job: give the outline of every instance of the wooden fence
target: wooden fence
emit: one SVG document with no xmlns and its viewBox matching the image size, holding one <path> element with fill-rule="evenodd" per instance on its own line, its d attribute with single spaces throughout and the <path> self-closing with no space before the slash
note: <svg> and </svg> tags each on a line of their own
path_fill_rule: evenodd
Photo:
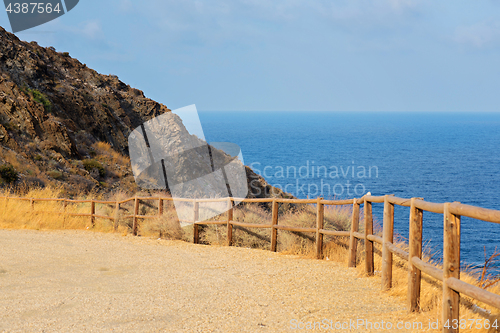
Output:
<svg viewBox="0 0 500 333">
<path fill-rule="evenodd" d="M 451 203 L 437 203 L 427 202 L 420 198 L 403 199 L 391 195 L 379 196 L 364 195 L 365 197 L 346 200 L 259 198 L 249 199 L 224 198 L 218 199 L 174 199 L 193 203 L 193 220 L 179 221 L 194 223 L 194 243 L 199 243 L 199 226 L 211 224 L 226 225 L 228 246 L 232 243 L 233 226 L 248 228 L 271 228 L 271 251 L 277 251 L 278 230 L 315 234 L 316 254 L 318 259 L 322 258 L 323 242 L 324 235 L 349 237 L 349 254 L 347 260 L 349 267 L 356 267 L 358 239 L 364 241 L 364 252 L 365 270 L 368 275 L 374 275 L 374 242 L 382 245 L 382 273 L 381 283 L 383 291 L 392 288 L 393 254 L 408 262 L 408 290 L 407 303 L 409 311 L 414 312 L 419 311 L 421 279 L 422 272 L 437 280 L 441 281 L 443 285 L 442 312 L 442 323 L 448 323 L 448 327 L 443 327 L 443 332 L 459 332 L 458 326 L 460 293 L 500 309 L 500 296 L 460 280 L 460 227 L 461 215 L 493 223 L 500 223 L 500 211 L 476 207 L 455 202 Z M 119 218 L 133 218 L 133 234 L 137 235 L 139 219 L 157 218 L 163 214 L 164 201 L 173 201 L 171 197 L 135 197 L 120 201 L 110 201 L 3 197 L 6 208 L 9 200 L 21 200 L 30 201 L 32 212 L 38 212 L 35 208 L 35 201 L 57 201 L 62 203 L 62 211 L 45 213 L 59 213 L 65 216 L 87 216 L 94 226 L 96 218 L 113 220 L 116 227 Z M 422 260 L 423 211 L 443 214 L 443 268 L 439 268 Z M 280 225 L 278 219 L 278 207 L 279 203 L 306 204 L 316 204 L 316 224 L 315 228 L 295 227 Z M 233 200 L 249 203 L 272 203 L 272 218 L 270 224 L 258 224 L 246 223 L 233 220 Z M 352 205 L 351 231 L 326 230 L 323 226 L 325 205 Z M 410 207 L 408 253 L 394 244 L 394 205 Z M 199 221 L 199 204 L 205 202 L 217 202 L 226 201 L 228 209 L 225 220 L 217 221 Z M 373 224 L 372 203 L 384 203 L 382 237 L 373 234 Z M 158 215 L 139 215 L 140 202 L 154 199 L 158 204 Z M 90 203 L 90 214 L 67 213 L 66 208 L 69 203 Z M 95 204 L 114 205 L 114 216 L 96 215 Z M 134 202 L 133 214 L 119 217 L 120 206 L 130 201 Z M 364 232 L 359 232 L 360 208 L 362 204 L 364 211 Z"/>
</svg>

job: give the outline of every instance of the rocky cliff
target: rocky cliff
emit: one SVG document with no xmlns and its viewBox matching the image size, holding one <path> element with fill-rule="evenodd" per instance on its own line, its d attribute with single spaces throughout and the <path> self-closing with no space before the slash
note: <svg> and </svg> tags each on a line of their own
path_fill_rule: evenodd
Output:
<svg viewBox="0 0 500 333">
<path fill-rule="evenodd" d="M 146 121 L 170 111 L 166 106 L 145 97 L 143 92 L 124 83 L 116 76 L 99 74 L 65 52 L 57 52 L 53 47 L 41 47 L 35 42 L 25 42 L 0 27 L 0 173 L 2 186 L 20 185 L 35 186 L 62 186 L 69 195 L 90 191 L 107 192 L 118 190 L 129 192 L 138 192 L 131 170 L 127 139 L 132 130 Z M 249 197 L 267 197 L 271 191 L 278 196 L 287 196 L 280 191 L 269 186 L 264 179 L 247 167 L 246 171 L 249 184 Z"/>
</svg>

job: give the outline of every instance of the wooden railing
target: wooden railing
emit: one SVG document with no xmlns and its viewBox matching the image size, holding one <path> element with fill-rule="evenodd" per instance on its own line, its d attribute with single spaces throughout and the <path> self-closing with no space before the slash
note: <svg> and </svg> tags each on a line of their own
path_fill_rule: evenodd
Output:
<svg viewBox="0 0 500 333">
<path fill-rule="evenodd" d="M 193 219 L 179 221 L 194 223 L 194 243 L 199 243 L 199 226 L 208 224 L 227 225 L 227 244 L 232 245 L 233 226 L 248 228 L 271 228 L 271 251 L 277 251 L 278 230 L 315 234 L 316 255 L 319 260 L 322 256 L 324 235 L 349 237 L 349 249 L 347 261 L 349 267 L 356 267 L 358 239 L 364 241 L 364 252 L 365 270 L 367 275 L 374 275 L 374 243 L 382 245 L 382 257 L 381 284 L 383 290 L 389 290 L 392 286 L 393 254 L 408 262 L 408 290 L 407 303 L 409 311 L 414 312 L 419 311 L 421 280 L 422 272 L 443 283 L 442 312 L 442 324 L 449 323 L 448 327 L 443 327 L 443 332 L 459 332 L 459 324 L 455 328 L 453 324 L 459 320 L 459 309 L 460 293 L 479 301 L 500 309 L 500 296 L 460 280 L 460 222 L 462 216 L 500 224 L 500 211 L 476 207 L 455 202 L 451 203 L 434 203 L 425 201 L 421 198 L 402 199 L 391 195 L 379 196 L 366 195 L 361 198 L 343 200 L 263 198 L 244 199 L 232 198 L 208 199 L 174 199 L 193 203 Z M 96 218 L 113 220 L 116 229 L 119 218 L 133 218 L 132 230 L 135 236 L 138 231 L 139 219 L 157 218 L 163 214 L 164 202 L 175 200 L 170 197 L 135 197 L 120 201 L 53 199 L 3 197 L 6 208 L 9 200 L 19 200 L 30 201 L 32 212 L 42 212 L 35 209 L 35 201 L 54 201 L 63 203 L 60 212 L 43 212 L 64 214 L 64 216 L 88 216 L 93 226 Z M 422 260 L 423 211 L 443 214 L 443 267 L 440 268 Z M 304 204 L 316 204 L 316 227 L 310 228 L 280 225 L 278 219 L 279 203 Z M 272 216 L 270 224 L 247 223 L 233 220 L 233 201 L 249 203 L 272 203 Z M 324 205 L 352 205 L 351 231 L 330 230 L 324 229 Z M 394 205 L 410 207 L 408 253 L 394 244 Z M 228 208 L 225 221 L 199 221 L 199 204 L 205 202 L 223 202 L 227 202 Z M 372 203 L 384 203 L 382 237 L 373 234 L 373 222 Z M 139 215 L 140 201 L 154 200 L 158 202 L 158 215 Z M 72 203 L 90 203 L 90 214 L 68 213 L 66 207 Z M 95 215 L 95 204 L 114 205 L 114 216 Z M 133 214 L 119 217 L 120 205 L 134 200 Z M 360 208 L 362 204 L 364 211 L 364 232 L 359 232 Z"/>
</svg>

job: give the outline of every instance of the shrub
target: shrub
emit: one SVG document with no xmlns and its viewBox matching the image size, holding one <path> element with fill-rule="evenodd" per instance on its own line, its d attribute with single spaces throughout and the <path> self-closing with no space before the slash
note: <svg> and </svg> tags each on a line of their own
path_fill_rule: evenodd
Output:
<svg viewBox="0 0 500 333">
<path fill-rule="evenodd" d="M 103 177 L 105 176 L 106 172 L 105 168 L 103 167 L 101 163 L 93 159 L 87 159 L 83 161 L 83 165 L 86 171 L 90 172 L 94 169 L 97 169 L 99 173 L 100 176 Z"/>
<path fill-rule="evenodd" d="M 51 112 L 52 110 L 52 105 L 51 103 L 45 95 L 39 91 L 35 89 L 28 89 L 31 93 L 35 101 L 42 104 L 47 112 Z"/>
<path fill-rule="evenodd" d="M 45 186 L 45 182 L 39 178 L 37 177 L 26 177 L 23 182 L 25 186 L 29 189 L 44 188 Z"/>
<path fill-rule="evenodd" d="M 37 154 L 34 158 L 34 160 L 39 161 L 43 160 L 42 159 L 42 156 L 39 154 Z"/>
<path fill-rule="evenodd" d="M 48 174 L 48 175 L 54 179 L 58 180 L 62 178 L 63 177 L 63 173 L 57 170 L 52 170 L 46 173 Z"/>
<path fill-rule="evenodd" d="M 13 165 L 5 164 L 0 166 L 0 176 L 4 181 L 8 183 L 12 183 L 16 181 L 18 178 L 18 172 L 14 169 Z"/>
<path fill-rule="evenodd" d="M 69 52 L 64 52 L 61 54 L 65 57 L 70 57 L 70 56 Z"/>
</svg>

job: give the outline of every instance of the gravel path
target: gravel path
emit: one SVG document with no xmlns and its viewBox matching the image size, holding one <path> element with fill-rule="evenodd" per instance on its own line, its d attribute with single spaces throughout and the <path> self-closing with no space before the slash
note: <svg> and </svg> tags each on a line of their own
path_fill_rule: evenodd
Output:
<svg viewBox="0 0 500 333">
<path fill-rule="evenodd" d="M 309 332 L 306 325 L 308 321 L 325 323 L 320 331 L 332 331 L 336 322 L 368 320 L 374 323 L 382 320 L 394 323 L 405 318 L 404 303 L 379 292 L 379 279 L 358 277 L 357 272 L 330 261 L 306 259 L 253 249 L 196 245 L 179 241 L 167 241 L 81 231 L 50 231 L 0 230 L 0 332 L 260 332 Z M 368 331 L 365 326 L 356 327 L 342 331 L 363 332 Z"/>
</svg>

